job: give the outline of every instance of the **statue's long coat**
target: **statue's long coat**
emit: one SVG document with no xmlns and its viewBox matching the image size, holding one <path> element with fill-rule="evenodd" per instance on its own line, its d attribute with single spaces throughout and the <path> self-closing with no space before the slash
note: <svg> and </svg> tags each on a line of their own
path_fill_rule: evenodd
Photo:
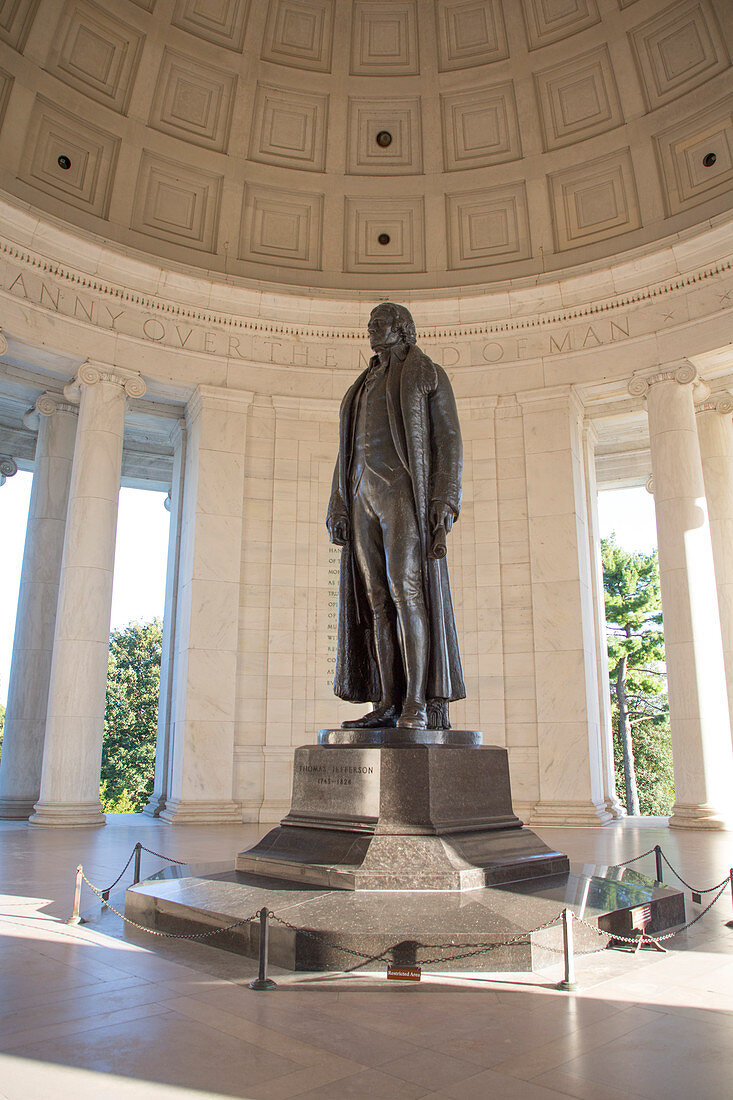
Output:
<svg viewBox="0 0 733 1100">
<path fill-rule="evenodd" d="M 387 378 L 387 403 L 391 432 L 398 455 L 410 475 L 420 533 L 423 584 L 430 629 L 430 647 L 426 691 L 426 698 L 451 701 L 466 697 L 465 693 L 446 560 L 429 557 L 428 509 L 431 501 L 443 501 L 458 517 L 461 502 L 462 444 L 455 401 L 446 372 L 413 345 L 401 361 L 393 354 Z M 341 553 L 337 666 L 333 685 L 336 696 L 354 702 L 380 701 L 380 683 L 371 635 L 371 619 L 359 571 L 348 543 Z M 334 474 L 328 519 L 344 516 L 351 518 L 349 481 L 355 412 L 366 375 L 365 370 L 348 390 L 341 405 L 339 453 Z"/>
</svg>

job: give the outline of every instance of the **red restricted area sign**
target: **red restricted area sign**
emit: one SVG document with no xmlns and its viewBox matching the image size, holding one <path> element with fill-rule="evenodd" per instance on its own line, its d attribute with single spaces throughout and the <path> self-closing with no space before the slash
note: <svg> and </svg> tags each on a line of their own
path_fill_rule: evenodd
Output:
<svg viewBox="0 0 733 1100">
<path fill-rule="evenodd" d="M 421 981 L 421 968 L 416 966 L 402 966 L 387 964 L 387 979 L 414 981 Z"/>
</svg>

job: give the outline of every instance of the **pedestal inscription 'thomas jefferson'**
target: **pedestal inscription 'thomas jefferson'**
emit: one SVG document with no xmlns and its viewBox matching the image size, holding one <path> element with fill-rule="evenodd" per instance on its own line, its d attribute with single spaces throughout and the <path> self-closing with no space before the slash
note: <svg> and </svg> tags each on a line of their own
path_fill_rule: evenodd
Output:
<svg viewBox="0 0 733 1100">
<path fill-rule="evenodd" d="M 416 329 L 408 309 L 386 301 L 373 309 L 367 329 L 374 357 L 344 396 L 340 416 L 340 441 L 327 520 L 330 537 L 342 550 L 340 574 L 338 646 L 334 693 L 351 702 L 373 702 L 372 712 L 343 726 L 350 728 L 448 728 L 448 702 L 466 697 L 445 557 L 446 537 L 459 513 L 461 500 L 462 444 L 454 396 L 447 375 L 416 346 Z"/>
</svg>

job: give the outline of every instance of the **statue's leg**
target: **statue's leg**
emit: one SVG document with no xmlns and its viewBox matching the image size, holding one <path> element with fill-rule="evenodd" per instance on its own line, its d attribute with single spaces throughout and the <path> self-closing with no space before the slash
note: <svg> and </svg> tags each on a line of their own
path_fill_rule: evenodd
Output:
<svg viewBox="0 0 733 1100">
<path fill-rule="evenodd" d="M 421 729 L 427 728 L 427 717 L 425 693 L 429 647 L 429 625 L 423 590 L 419 532 L 412 502 L 412 492 L 408 482 L 406 489 L 395 488 L 386 498 L 381 515 L 387 575 L 392 600 L 396 608 L 402 656 L 406 680 L 405 695 L 398 726 Z"/>
<path fill-rule="evenodd" d="M 345 728 L 394 727 L 399 717 L 403 692 L 400 655 L 397 643 L 395 615 L 389 591 L 381 526 L 378 518 L 362 494 L 357 490 L 352 501 L 351 521 L 353 550 L 372 617 L 373 641 L 381 684 L 381 697 L 376 701 L 372 712 L 360 719 L 343 723 Z"/>
</svg>

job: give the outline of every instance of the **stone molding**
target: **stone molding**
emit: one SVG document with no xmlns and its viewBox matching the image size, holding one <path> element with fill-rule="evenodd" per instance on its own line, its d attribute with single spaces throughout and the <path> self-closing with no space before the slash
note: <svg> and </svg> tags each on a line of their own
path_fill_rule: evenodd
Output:
<svg viewBox="0 0 733 1100">
<path fill-rule="evenodd" d="M 8 350 L 8 343 L 7 339 L 0 328 L 0 355 L 5 355 Z"/>
<path fill-rule="evenodd" d="M 698 374 L 694 365 L 686 359 L 682 359 L 676 364 L 671 364 L 666 367 L 657 366 L 647 370 L 635 372 L 628 384 L 628 391 L 633 396 L 640 397 L 644 396 L 650 387 L 661 382 L 674 381 L 681 385 L 692 383 L 698 380 Z"/>
<path fill-rule="evenodd" d="M 341 400 L 325 397 L 321 399 L 315 398 L 292 397 L 287 395 L 277 395 L 273 394 L 270 399 L 277 415 L 286 418 L 298 418 L 300 413 L 314 413 L 324 419 L 338 419 Z"/>
<path fill-rule="evenodd" d="M 572 385 L 558 385 L 544 388 L 517 392 L 516 397 L 518 403 L 523 409 L 532 406 L 545 406 L 549 409 L 558 406 L 569 408 L 574 414 L 582 419 L 585 415 L 586 409 L 578 390 Z"/>
<path fill-rule="evenodd" d="M 72 293 L 97 294 L 110 300 L 116 309 L 137 307 L 171 320 L 220 328 L 233 336 L 243 333 L 301 336 L 338 342 L 359 342 L 364 339 L 361 325 L 350 327 L 260 317 L 262 292 L 271 286 L 260 284 L 255 292 L 244 280 L 237 299 L 253 309 L 250 315 L 191 304 L 196 301 L 215 300 L 221 293 L 231 301 L 233 287 L 208 279 L 204 290 L 201 275 L 175 273 L 181 293 L 175 300 L 137 290 L 54 260 L 16 242 L 20 211 L 0 201 L 0 255 L 36 271 L 39 277 L 52 277 L 62 289 L 65 283 Z M 424 339 L 456 339 L 541 330 L 555 324 L 566 324 L 629 308 L 688 288 L 732 270 L 733 259 L 708 260 L 671 277 L 651 279 L 646 285 L 632 287 L 638 261 L 633 250 L 613 267 L 613 284 L 629 286 L 629 290 L 607 293 L 607 284 L 600 280 L 596 292 L 591 284 L 583 301 L 584 289 L 575 290 L 579 274 L 584 285 L 590 281 L 582 269 L 569 269 L 545 282 L 517 280 L 511 283 L 511 299 L 501 307 L 509 316 L 488 321 L 460 322 L 420 327 Z M 657 270 L 669 269 L 665 256 L 677 267 L 679 262 L 671 248 L 679 248 L 685 237 L 659 242 Z M 717 240 L 726 229 L 723 221 L 700 236 L 701 246 L 710 237 L 711 251 L 726 255 L 730 248 Z M 506 300 L 506 294 L 493 289 L 487 294 L 451 295 L 459 300 L 487 299 L 490 313 L 496 317 L 496 302 Z M 139 265 L 140 275 L 148 285 L 160 281 L 160 270 L 143 261 Z M 113 273 L 123 257 L 120 252 L 108 247 L 103 251 L 107 270 Z M 54 226 L 41 221 L 49 244 L 55 243 Z M 3 223 L 16 226 L 15 236 L 2 233 Z M 297 310 L 302 298 L 297 294 L 287 294 Z M 44 305 L 57 313 L 59 308 L 47 299 Z M 283 290 L 273 284 L 271 288 L 279 298 Z M 79 239 L 82 252 L 89 246 L 86 240 Z M 575 304 L 566 303 L 568 296 L 581 299 Z M 698 258 L 705 253 L 704 246 L 697 251 Z M 549 301 L 555 308 L 541 307 Z M 408 295 L 416 306 L 417 299 Z M 445 297 L 445 289 L 437 295 Z"/>
<path fill-rule="evenodd" d="M 253 400 L 254 394 L 250 391 L 203 385 L 199 385 L 196 389 L 186 405 L 184 426 L 187 430 L 200 415 L 205 405 L 210 405 L 214 407 L 218 404 L 239 406 L 239 411 L 246 412 Z"/>
<path fill-rule="evenodd" d="M 146 393 L 146 384 L 139 372 L 116 366 L 88 360 L 78 368 L 75 378 L 63 388 L 63 396 L 70 402 L 76 403 L 80 402 L 81 385 L 94 385 L 101 381 L 117 385 L 124 389 L 127 396 L 131 398 L 140 398 Z"/>
<path fill-rule="evenodd" d="M 650 475 L 647 479 L 645 483 L 645 489 L 649 494 L 653 496 L 655 491 L 655 484 L 653 475 Z"/>
<path fill-rule="evenodd" d="M 583 421 L 582 430 L 583 438 L 585 446 L 589 446 L 594 453 L 599 439 L 598 429 L 592 420 L 587 419 L 587 411 L 586 416 Z"/>
</svg>

